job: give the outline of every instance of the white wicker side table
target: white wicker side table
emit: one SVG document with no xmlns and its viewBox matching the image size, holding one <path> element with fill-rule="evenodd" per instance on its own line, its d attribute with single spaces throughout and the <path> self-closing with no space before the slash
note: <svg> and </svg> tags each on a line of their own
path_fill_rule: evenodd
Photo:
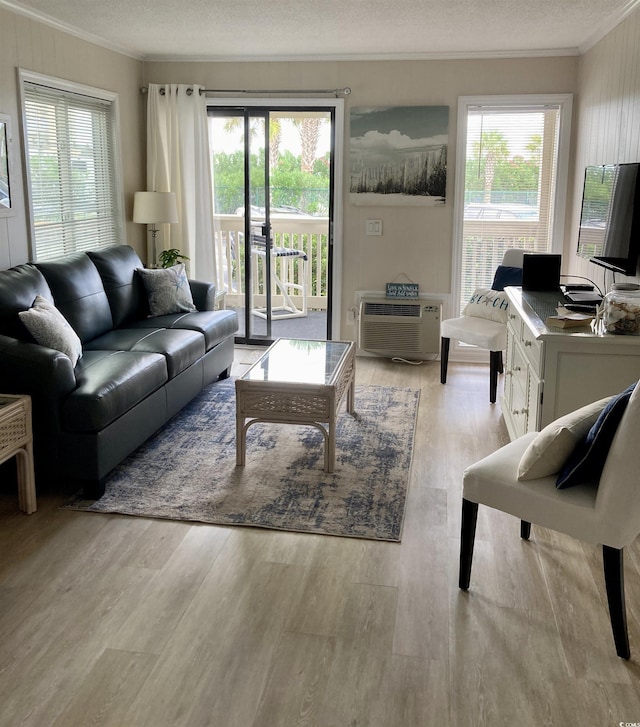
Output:
<svg viewBox="0 0 640 727">
<path fill-rule="evenodd" d="M 37 508 L 36 501 L 31 418 L 31 400 L 29 396 L 0 394 L 0 465 L 16 455 L 17 459 L 17 469 L 19 504 L 19 508 L 27 514 L 35 512 Z"/>
</svg>

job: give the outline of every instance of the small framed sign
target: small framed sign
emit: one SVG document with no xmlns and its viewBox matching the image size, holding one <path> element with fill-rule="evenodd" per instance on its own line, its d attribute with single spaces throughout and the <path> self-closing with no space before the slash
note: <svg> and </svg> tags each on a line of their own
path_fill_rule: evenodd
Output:
<svg viewBox="0 0 640 727">
<path fill-rule="evenodd" d="M 386 297 L 391 298 L 418 298 L 419 292 L 419 285 L 412 283 L 399 283 L 394 282 L 386 284 Z"/>
</svg>

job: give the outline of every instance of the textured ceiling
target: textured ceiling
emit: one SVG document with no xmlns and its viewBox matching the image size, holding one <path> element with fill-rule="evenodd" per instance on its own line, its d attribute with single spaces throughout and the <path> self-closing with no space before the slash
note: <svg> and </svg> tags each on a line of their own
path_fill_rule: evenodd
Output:
<svg viewBox="0 0 640 727">
<path fill-rule="evenodd" d="M 640 0 L 182 0 L 22 0 L 0 0 L 0 6 L 34 17 L 91 40 L 141 58 L 235 60 L 262 59 L 328 59 L 514 56 L 576 53 L 585 49 L 616 25 Z"/>
</svg>

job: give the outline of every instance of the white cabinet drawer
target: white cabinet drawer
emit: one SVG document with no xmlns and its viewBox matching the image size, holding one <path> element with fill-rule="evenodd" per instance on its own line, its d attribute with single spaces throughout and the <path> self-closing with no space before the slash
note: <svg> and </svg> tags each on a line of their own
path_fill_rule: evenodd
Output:
<svg viewBox="0 0 640 727">
<path fill-rule="evenodd" d="M 531 331 L 527 326 L 523 326 L 522 331 L 522 343 L 527 357 L 537 375 L 541 377 L 543 373 L 542 366 L 542 361 L 543 345 L 541 341 L 537 340 Z"/>
<path fill-rule="evenodd" d="M 531 432 L 538 431 L 539 412 L 542 394 L 542 382 L 534 373 L 531 369 L 529 370 L 526 414 L 527 420 L 526 431 Z"/>
<path fill-rule="evenodd" d="M 528 363 L 526 355 L 524 354 L 522 345 L 515 341 L 514 344 L 512 354 L 512 359 L 510 363 L 510 369 L 512 373 L 512 378 L 520 382 L 521 387 L 526 391 L 527 385 L 527 375 Z"/>
<path fill-rule="evenodd" d="M 517 313 L 509 311 L 507 323 L 507 328 L 516 340 L 521 343 L 525 351 L 527 357 L 537 374 L 541 377 L 542 371 L 542 363 L 543 343 L 539 341 Z"/>
<path fill-rule="evenodd" d="M 504 412 L 511 438 L 520 436 L 526 433 L 528 425 L 528 406 L 527 402 L 529 387 L 529 365 L 521 343 L 508 333 L 508 368 L 505 385 Z"/>
<path fill-rule="evenodd" d="M 523 324 L 522 318 L 517 314 L 513 312 L 509 312 L 507 318 L 507 327 L 510 328 L 514 336 L 517 340 L 521 340 Z"/>
<path fill-rule="evenodd" d="M 527 401 L 528 385 L 527 373 L 526 369 L 518 375 L 514 374 L 511 378 L 511 392 L 510 409 L 509 413 L 515 436 L 518 437 L 523 435 L 527 432 L 528 424 L 528 405 Z"/>
<path fill-rule="evenodd" d="M 514 349 L 516 344 L 517 338 L 514 333 L 511 327 L 507 325 L 507 332 L 506 355 L 505 362 L 504 360 L 505 371 L 512 371 L 512 364 L 514 353 Z"/>
</svg>

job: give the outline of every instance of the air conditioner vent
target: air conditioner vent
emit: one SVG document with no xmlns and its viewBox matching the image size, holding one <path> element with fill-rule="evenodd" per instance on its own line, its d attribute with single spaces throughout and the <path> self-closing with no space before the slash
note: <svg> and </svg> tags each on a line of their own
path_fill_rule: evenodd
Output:
<svg viewBox="0 0 640 727">
<path fill-rule="evenodd" d="M 391 357 L 417 358 L 439 352 L 441 308 L 441 301 L 429 300 L 406 301 L 401 300 L 395 301 L 386 298 L 362 297 L 360 306 L 359 329 L 359 345 L 360 349 Z"/>
<path fill-rule="evenodd" d="M 420 317 L 421 313 L 421 303 L 409 303 L 405 302 L 391 303 L 384 301 L 366 301 L 364 305 L 364 311 L 365 315 L 385 315 L 387 316 Z"/>
</svg>

